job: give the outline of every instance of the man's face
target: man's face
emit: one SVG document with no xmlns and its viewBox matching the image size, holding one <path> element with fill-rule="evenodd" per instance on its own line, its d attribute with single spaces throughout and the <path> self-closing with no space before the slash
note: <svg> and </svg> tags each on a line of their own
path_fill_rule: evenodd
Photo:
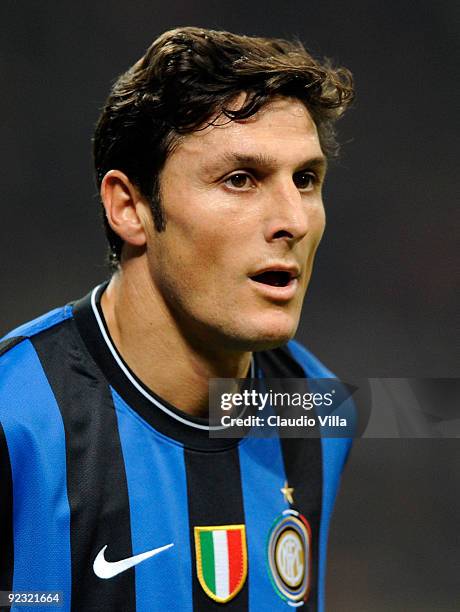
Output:
<svg viewBox="0 0 460 612">
<path fill-rule="evenodd" d="M 147 253 L 154 291 L 158 291 L 175 320 L 194 342 L 206 343 L 211 350 L 259 350 L 280 345 L 292 337 L 298 325 L 302 304 L 311 274 L 314 256 L 324 230 L 325 220 L 321 191 L 325 170 L 325 163 L 316 128 L 307 109 L 300 101 L 289 98 L 276 98 L 250 119 L 210 127 L 185 136 L 168 158 L 160 177 L 162 204 L 166 219 L 166 230 L 158 234 L 152 227 L 148 232 Z"/>
</svg>

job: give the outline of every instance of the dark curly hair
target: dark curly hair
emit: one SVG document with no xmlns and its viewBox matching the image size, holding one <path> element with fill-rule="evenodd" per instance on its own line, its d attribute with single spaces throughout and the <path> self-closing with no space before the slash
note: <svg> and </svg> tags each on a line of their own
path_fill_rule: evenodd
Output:
<svg viewBox="0 0 460 612">
<path fill-rule="evenodd" d="M 198 130 L 223 117 L 230 121 L 250 117 L 275 95 L 296 97 L 306 105 L 316 125 L 322 150 L 328 158 L 337 156 L 338 150 L 334 124 L 354 98 L 352 75 L 346 68 L 333 68 L 327 60 L 321 63 L 311 56 L 300 42 L 239 35 L 223 31 L 208 30 L 194 27 L 184 27 L 165 32 L 153 42 L 143 57 L 115 82 L 97 123 L 94 138 L 94 158 L 97 187 L 110 169 L 122 170 L 151 203 L 156 231 L 164 230 L 165 220 L 160 201 L 159 175 L 167 156 L 182 135 Z M 110 227 L 104 214 L 105 229 L 110 247 L 109 258 L 114 267 L 118 266 L 123 241 Z M 231 102 L 243 91 L 246 95 L 245 102 L 238 110 L 231 110 Z"/>
</svg>

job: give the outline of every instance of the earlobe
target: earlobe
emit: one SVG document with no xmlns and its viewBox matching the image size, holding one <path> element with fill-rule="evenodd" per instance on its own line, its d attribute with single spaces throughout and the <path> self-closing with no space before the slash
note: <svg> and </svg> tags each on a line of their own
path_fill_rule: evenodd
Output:
<svg viewBox="0 0 460 612">
<path fill-rule="evenodd" d="M 142 197 L 139 191 L 136 187 L 125 174 L 118 170 L 110 170 L 104 177 L 102 181 L 100 193 L 108 223 L 114 232 L 125 242 L 135 246 L 143 246 L 146 242 L 146 236 L 141 209 L 143 205 Z"/>
</svg>

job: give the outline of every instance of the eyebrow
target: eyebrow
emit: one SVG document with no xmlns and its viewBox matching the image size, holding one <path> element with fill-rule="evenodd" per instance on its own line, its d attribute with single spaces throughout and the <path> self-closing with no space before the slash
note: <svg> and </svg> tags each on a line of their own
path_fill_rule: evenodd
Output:
<svg viewBox="0 0 460 612">
<path fill-rule="evenodd" d="M 219 167 L 225 163 L 238 166 L 247 167 L 260 167 L 270 169 L 277 167 L 279 161 L 274 157 L 263 153 L 255 154 L 244 154 L 237 152 L 226 152 L 215 160 L 205 169 L 209 172 L 217 171 Z M 314 168 L 325 172 L 327 168 L 327 158 L 324 156 L 317 156 L 312 158 L 307 158 L 299 162 L 296 166 L 298 170 L 309 168 Z"/>
</svg>

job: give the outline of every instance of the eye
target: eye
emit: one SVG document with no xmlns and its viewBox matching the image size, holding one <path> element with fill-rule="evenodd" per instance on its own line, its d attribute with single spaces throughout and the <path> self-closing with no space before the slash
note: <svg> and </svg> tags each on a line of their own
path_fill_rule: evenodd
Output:
<svg viewBox="0 0 460 612">
<path fill-rule="evenodd" d="M 293 175 L 293 181 L 297 188 L 302 191 L 312 191 L 314 188 L 317 181 L 316 175 L 310 171 L 302 171 Z"/>
<path fill-rule="evenodd" d="M 245 173 L 240 172 L 232 175 L 227 178 L 224 182 L 224 184 L 232 189 L 237 190 L 246 190 L 250 189 L 254 186 L 250 175 Z"/>
</svg>

